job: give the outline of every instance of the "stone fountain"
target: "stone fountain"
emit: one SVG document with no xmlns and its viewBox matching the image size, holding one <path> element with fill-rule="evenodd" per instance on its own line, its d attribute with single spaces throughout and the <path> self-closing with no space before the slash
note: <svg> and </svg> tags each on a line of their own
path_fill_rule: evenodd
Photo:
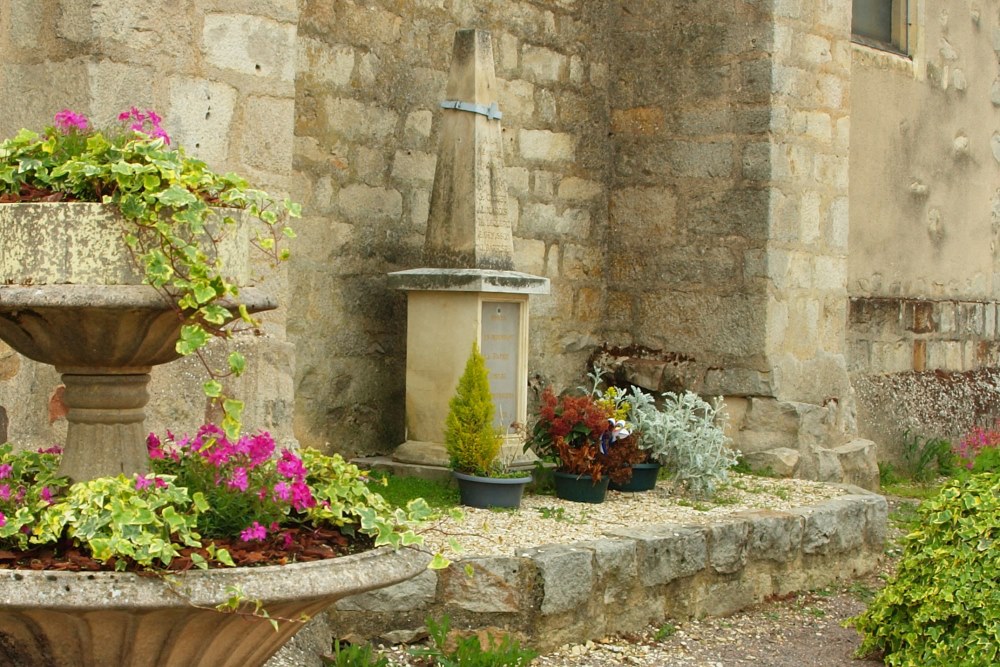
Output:
<svg viewBox="0 0 1000 667">
<path fill-rule="evenodd" d="M 175 347 L 184 320 L 172 303 L 150 286 L 142 284 L 142 274 L 123 239 L 125 221 L 112 209 L 100 204 L 75 203 L 0 204 L 0 312 L 0 338 L 25 357 L 55 366 L 65 384 L 64 402 L 67 407 L 68 430 L 60 472 L 75 481 L 148 471 L 144 422 L 151 368 L 178 359 Z M 243 286 L 250 280 L 248 225 L 240 224 L 237 233 L 217 248 L 232 281 Z M 251 313 L 276 308 L 276 300 L 253 288 L 242 288 L 239 299 Z"/>
</svg>

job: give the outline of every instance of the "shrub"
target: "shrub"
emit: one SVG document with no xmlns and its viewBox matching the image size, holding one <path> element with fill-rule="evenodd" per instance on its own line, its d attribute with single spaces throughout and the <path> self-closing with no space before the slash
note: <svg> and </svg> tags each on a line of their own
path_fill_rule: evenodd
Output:
<svg viewBox="0 0 1000 667">
<path fill-rule="evenodd" d="M 491 634 L 486 635 L 486 649 L 478 636 L 452 637 L 450 618 L 446 615 L 438 623 L 432 618 L 425 619 L 433 646 L 428 648 L 411 650 L 412 655 L 431 659 L 433 665 L 440 667 L 526 667 L 538 656 L 537 652 L 527 648 L 522 648 L 517 640 L 508 635 L 504 635 L 499 639 Z"/>
<path fill-rule="evenodd" d="M 493 423 L 494 407 L 488 380 L 488 371 L 484 357 L 479 353 L 478 346 L 474 343 L 463 373 L 459 380 L 455 395 L 451 398 L 446 423 L 445 442 L 451 468 L 460 472 L 480 476 L 489 476 L 502 444 Z"/>
<path fill-rule="evenodd" d="M 954 457 L 951 444 L 947 439 L 921 436 L 907 430 L 903 435 L 902 460 L 901 474 L 918 482 L 928 482 L 937 474 L 942 475 L 951 475 L 954 471 Z"/>
<path fill-rule="evenodd" d="M 883 651 L 885 663 L 891 667 L 913 665 L 950 667 L 958 665 L 994 665 L 1000 658 L 1000 544 L 1000 475 L 981 474 L 949 483 L 936 496 L 920 505 L 918 528 L 904 538 L 903 553 L 897 572 L 864 613 L 846 621 L 864 635 L 858 655 Z"/>
</svg>

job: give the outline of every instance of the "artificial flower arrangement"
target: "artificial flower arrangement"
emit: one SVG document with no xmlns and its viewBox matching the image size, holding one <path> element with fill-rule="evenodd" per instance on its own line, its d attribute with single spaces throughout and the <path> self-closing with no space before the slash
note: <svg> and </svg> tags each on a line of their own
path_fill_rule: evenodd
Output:
<svg viewBox="0 0 1000 667">
<path fill-rule="evenodd" d="M 543 390 L 525 450 L 530 449 L 544 461 L 557 462 L 557 471 L 582 477 L 587 475 L 597 484 L 605 474 L 618 483 L 627 482 L 631 476 L 631 465 L 634 458 L 645 458 L 635 450 L 635 439 L 630 426 L 624 419 L 627 406 L 616 405 L 617 390 L 611 389 L 609 394 L 600 396 L 590 393 L 564 393 L 558 397 L 550 385 Z"/>
<path fill-rule="evenodd" d="M 255 324 L 244 306 L 239 306 L 239 287 L 228 280 L 217 247 L 238 227 L 233 213 L 242 208 L 261 223 L 252 236 L 252 244 L 274 263 L 288 257 L 278 241 L 295 235 L 285 221 L 301 214 L 299 205 L 286 199 L 281 203 L 233 173 L 219 174 L 171 143 L 156 112 L 133 107 L 119 114 L 117 124 L 105 129 L 95 128 L 85 116 L 66 109 L 56 114 L 53 125 L 40 132 L 24 129 L 0 144 L 0 203 L 45 202 L 97 202 L 117 208 L 123 220 L 122 238 L 145 275 L 145 281 L 163 294 L 185 322 L 175 347 L 181 356 L 199 352 L 215 336 L 226 337 L 235 323 Z M 204 385 L 205 394 L 219 403 L 225 415 L 221 425 L 231 439 L 236 438 L 241 426 L 243 402 L 223 395 L 220 375 L 243 373 L 246 361 L 239 352 L 230 353 L 226 370 L 207 368 L 210 378 Z"/>
<path fill-rule="evenodd" d="M 230 440 L 218 426 L 204 425 L 194 437 L 150 436 L 147 441 L 153 472 L 146 475 L 107 477 L 71 484 L 56 474 L 60 452 L 58 447 L 35 451 L 15 452 L 10 444 L 0 445 L 0 567 L 69 570 L 187 569 L 243 565 L 280 564 L 329 558 L 382 545 L 397 547 L 422 543 L 422 537 L 413 530 L 432 512 L 423 500 L 414 501 L 405 509 L 393 508 L 369 486 L 366 475 L 338 455 L 328 456 L 311 449 L 277 451 L 272 436 L 263 432 Z"/>
</svg>

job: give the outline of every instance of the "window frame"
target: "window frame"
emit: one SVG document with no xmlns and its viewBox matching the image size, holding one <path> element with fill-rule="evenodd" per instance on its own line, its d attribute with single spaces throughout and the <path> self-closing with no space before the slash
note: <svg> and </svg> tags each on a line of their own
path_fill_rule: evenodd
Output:
<svg viewBox="0 0 1000 667">
<path fill-rule="evenodd" d="M 911 6 L 910 0 L 891 0 L 890 17 L 890 29 L 891 41 L 887 42 L 854 33 L 853 14 L 854 3 L 859 0 L 852 0 L 852 24 L 851 41 L 878 50 L 886 51 L 907 57 L 912 57 L 912 50 L 910 10 Z"/>
</svg>

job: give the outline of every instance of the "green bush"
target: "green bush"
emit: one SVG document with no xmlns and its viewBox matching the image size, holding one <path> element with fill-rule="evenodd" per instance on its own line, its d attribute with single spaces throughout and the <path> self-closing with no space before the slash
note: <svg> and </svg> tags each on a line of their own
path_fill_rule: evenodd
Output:
<svg viewBox="0 0 1000 667">
<path fill-rule="evenodd" d="M 488 371 L 484 357 L 480 354 L 477 345 L 473 342 L 472 350 L 454 395 L 449 403 L 449 412 L 446 419 L 445 442 L 451 468 L 460 472 L 480 476 L 490 476 L 501 447 L 501 440 L 494 426 L 494 407 L 488 379 Z"/>
<path fill-rule="evenodd" d="M 883 651 L 885 663 L 891 667 L 914 665 L 947 667 L 995 665 L 1000 659 L 1000 475 L 982 474 L 947 484 L 937 496 L 920 505 L 918 528 L 904 538 L 904 551 L 896 574 L 864 613 L 846 621 L 864 635 L 859 656 Z"/>
</svg>

